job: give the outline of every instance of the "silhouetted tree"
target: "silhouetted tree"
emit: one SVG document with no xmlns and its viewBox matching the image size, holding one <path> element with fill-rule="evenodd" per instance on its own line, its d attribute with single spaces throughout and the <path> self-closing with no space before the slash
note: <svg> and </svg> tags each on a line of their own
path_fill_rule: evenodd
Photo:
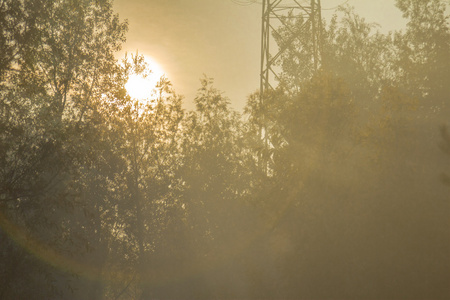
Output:
<svg viewBox="0 0 450 300">
<path fill-rule="evenodd" d="M 446 1 L 438 0 L 415 1 L 413 0 L 398 0 L 396 3 L 398 8 L 402 11 L 403 15 L 408 21 L 405 32 L 397 32 L 395 35 L 395 44 L 398 55 L 395 66 L 398 69 L 397 74 L 397 79 L 400 85 L 409 91 L 413 97 L 420 99 L 420 107 L 426 110 L 423 113 L 425 117 L 437 119 L 443 112 L 448 113 L 448 104 L 450 89 L 448 83 L 450 76 L 450 58 L 448 54 L 450 51 L 450 27 L 446 10 Z"/>
<path fill-rule="evenodd" d="M 226 268 L 227 263 L 232 264 L 242 249 L 245 239 L 248 235 L 248 228 L 244 224 L 251 224 L 251 216 L 245 219 L 247 207 L 243 199 L 243 192 L 246 188 L 248 175 L 244 167 L 240 115 L 230 108 L 228 100 L 222 93 L 212 86 L 213 80 L 205 77 L 201 81 L 201 86 L 195 99 L 196 110 L 190 113 L 183 124 L 184 136 L 182 147 L 183 158 L 180 170 L 183 189 L 183 197 L 186 207 L 189 243 L 187 244 L 193 265 L 189 264 L 188 275 L 193 276 L 197 273 L 198 277 L 191 282 L 191 287 L 185 290 L 187 297 L 195 298 L 230 297 L 236 297 L 235 287 L 226 285 L 231 281 L 235 281 L 237 277 L 242 276 L 242 270 L 235 269 L 234 274 Z M 179 295 L 175 297 L 184 297 L 184 295 Z"/>
<path fill-rule="evenodd" d="M 157 286 L 174 273 L 173 267 L 177 265 L 178 244 L 183 242 L 176 237 L 181 237 L 184 215 L 183 207 L 180 197 L 180 183 L 176 173 L 177 167 L 180 163 L 181 122 L 184 114 L 181 104 L 181 97 L 176 95 L 167 79 L 162 78 L 153 95 L 149 95 L 145 102 L 125 96 L 123 103 L 118 99 L 112 102 L 114 113 L 110 115 L 108 123 L 112 125 L 118 134 L 115 150 L 125 165 L 116 181 L 118 185 L 117 218 L 114 230 L 119 233 L 114 244 L 124 248 L 113 256 L 121 262 L 109 261 L 115 270 L 125 267 L 127 281 L 121 285 L 110 287 L 118 291 L 122 290 L 130 280 L 134 280 L 133 284 L 140 292 L 143 299 L 154 296 Z M 125 76 L 145 73 L 150 71 L 145 65 L 142 56 L 134 56 L 131 61 L 123 60 Z"/>
<path fill-rule="evenodd" d="M 265 95 L 263 103 L 258 103 L 257 95 L 250 98 L 247 108 L 250 124 L 246 125 L 250 133 L 249 144 L 257 163 L 262 148 L 270 167 L 267 176 L 250 194 L 259 205 L 255 207 L 266 216 L 264 243 L 259 244 L 259 256 L 254 256 L 252 265 L 258 275 L 256 286 L 264 287 L 262 294 L 269 298 L 347 299 L 358 298 L 381 298 L 400 299 L 429 297 L 445 299 L 450 292 L 441 279 L 448 276 L 448 259 L 444 254 L 448 249 L 448 220 L 443 212 L 449 207 L 444 200 L 447 194 L 435 178 L 443 159 L 436 149 L 435 134 L 438 114 L 431 114 L 420 108 L 431 94 L 419 94 L 413 91 L 427 82 L 419 79 L 425 71 L 415 74 L 414 63 L 409 70 L 399 68 L 399 62 L 415 55 L 431 56 L 423 61 L 446 64 L 447 56 L 434 56 L 433 51 L 422 52 L 413 50 L 407 55 L 398 48 L 399 36 L 409 45 L 409 36 L 398 33 L 383 34 L 371 31 L 374 27 L 347 7 L 343 7 L 324 32 L 323 64 L 321 70 L 314 72 L 310 67 L 310 58 L 306 31 L 304 45 L 293 44 L 283 55 L 282 67 L 283 71 L 279 89 Z M 444 27 L 443 6 L 437 3 L 408 1 L 407 5 L 426 15 L 416 14 L 416 23 L 432 41 L 434 29 Z M 447 75 L 439 68 L 443 77 L 433 83 L 438 91 Z M 409 85 L 403 76 L 417 78 L 417 83 Z M 444 45 L 449 41 L 442 36 L 437 41 Z M 435 257 L 439 259 L 428 260 L 424 257 Z M 298 24 L 292 23 L 294 33 Z M 425 281 L 431 276 L 433 281 Z"/>
<path fill-rule="evenodd" d="M 82 180 L 96 182 L 91 180 L 100 167 L 96 166 L 102 146 L 94 143 L 99 123 L 98 106 L 102 96 L 110 86 L 109 76 L 118 71 L 113 54 L 125 39 L 126 23 L 120 23 L 117 16 L 113 14 L 111 1 L 5 1 L 1 2 L 1 21 L 8 25 L 2 28 L 2 56 L 0 113 L 1 117 L 1 165 L 0 210 L 3 222 L 16 229 L 11 237 L 2 234 L 2 243 L 9 252 L 1 252 L 16 263 L 3 266 L 0 272 L 5 281 L 1 289 L 2 297 L 19 299 L 60 297 L 68 299 L 72 297 L 87 297 L 92 290 L 92 298 L 98 292 L 95 283 L 79 280 L 77 284 L 72 284 L 72 273 L 85 276 L 86 257 L 102 238 L 102 232 L 91 226 L 91 213 L 100 213 L 100 199 L 92 195 L 96 202 L 90 202 L 91 198 L 80 197 L 80 193 L 86 192 L 93 187 Z M 91 259 L 93 269 L 100 269 L 101 260 Z M 100 187 L 96 191 L 103 193 Z"/>
</svg>

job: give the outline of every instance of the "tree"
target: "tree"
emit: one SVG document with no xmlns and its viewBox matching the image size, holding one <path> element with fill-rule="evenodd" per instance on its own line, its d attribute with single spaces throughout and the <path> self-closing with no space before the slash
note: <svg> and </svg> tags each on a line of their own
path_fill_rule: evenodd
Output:
<svg viewBox="0 0 450 300">
<path fill-rule="evenodd" d="M 381 86 L 388 84 L 392 80 L 394 76 L 390 70 L 394 56 L 393 45 L 391 34 L 381 34 L 377 29 L 378 25 L 375 23 L 369 23 L 362 17 L 356 14 L 353 8 L 348 6 L 341 6 L 337 10 L 324 34 L 323 68 L 334 73 L 346 82 L 355 99 L 356 102 L 362 106 L 371 108 L 370 104 L 377 96 Z"/>
<path fill-rule="evenodd" d="M 262 104 L 250 97 L 248 108 L 253 149 L 256 157 L 261 148 L 270 153 L 270 175 L 251 193 L 269 224 L 256 263 L 257 274 L 264 274 L 264 269 L 271 271 L 271 281 L 260 275 L 258 285 L 264 287 L 264 296 L 271 298 L 396 298 L 429 297 L 444 299 L 450 294 L 440 278 L 447 277 L 449 260 L 443 255 L 448 249 L 448 219 L 442 211 L 448 208 L 443 188 L 436 181 L 436 171 L 443 162 L 435 150 L 434 130 L 427 123 L 419 121 L 425 117 L 417 108 L 425 98 L 413 93 L 414 88 L 425 85 L 427 81 L 418 81 L 410 86 L 401 78 L 413 75 L 397 68 L 401 54 L 397 46 L 397 33 L 385 35 L 371 31 L 373 27 L 344 7 L 340 12 L 345 16 L 333 20 L 325 32 L 322 70 L 314 73 L 308 69 L 308 45 L 294 45 L 284 53 L 283 76 L 279 89 L 265 96 Z M 421 19 L 434 19 L 429 9 Z M 428 114 L 429 120 L 435 123 L 437 115 Z M 355 274 L 351 277 L 342 280 L 342 274 Z M 423 257 L 435 257 L 439 259 L 425 261 Z M 389 285 L 393 280 L 399 283 L 394 287 Z M 412 50 L 409 59 L 417 54 Z M 435 278 L 425 283 L 427 277 Z M 445 65 L 446 56 L 440 62 Z"/>
<path fill-rule="evenodd" d="M 298 95 L 293 97 L 285 96 L 276 93 L 265 99 L 266 111 L 270 112 L 267 116 L 266 134 L 270 156 L 270 175 L 262 185 L 262 197 L 269 201 L 267 210 L 268 214 L 273 214 L 276 219 L 279 209 L 283 210 L 284 205 L 297 198 L 305 182 L 313 172 L 322 171 L 334 172 L 338 170 L 332 164 L 349 158 L 349 151 L 354 143 L 358 125 L 357 112 L 352 96 L 344 81 L 325 71 L 320 71 L 310 81 L 303 84 Z M 277 194 L 276 200 L 272 199 L 273 193 Z M 270 188 L 275 191 L 269 192 Z"/>
<path fill-rule="evenodd" d="M 393 50 L 392 39 L 390 35 L 385 35 L 374 31 L 378 24 L 369 23 L 363 18 L 355 13 L 352 7 L 346 6 L 340 6 L 328 25 L 323 21 L 323 26 L 321 42 L 321 63 L 320 68 L 341 78 L 346 82 L 356 101 L 362 105 L 369 106 L 369 102 L 375 98 L 381 85 L 392 79 L 392 75 L 389 68 L 392 63 Z M 292 18 L 284 21 L 287 25 L 284 30 L 278 30 L 280 36 L 273 36 L 281 48 L 286 47 L 281 43 L 285 40 L 284 35 L 289 35 L 293 32 L 298 32 L 299 36 L 295 43 L 289 44 L 281 57 L 281 63 L 282 71 L 280 84 L 287 92 L 294 94 L 299 91 L 300 86 L 314 76 L 315 71 L 313 67 L 312 54 L 311 28 L 306 26 L 306 30 L 301 30 L 304 26 L 302 18 Z"/>
<path fill-rule="evenodd" d="M 400 0 L 396 2 L 397 6 L 402 12 L 404 17 L 408 19 L 407 27 L 405 32 L 397 32 L 395 35 L 395 44 L 398 55 L 395 65 L 398 81 L 401 86 L 408 90 L 414 98 L 421 99 L 420 106 L 425 109 L 424 114 L 426 118 L 435 118 L 440 116 L 443 112 L 448 113 L 448 105 L 446 104 L 450 92 L 448 84 L 448 78 L 450 78 L 450 58 L 448 54 L 450 51 L 450 29 L 444 1 L 438 0 L 415 1 L 413 0 Z"/>
<path fill-rule="evenodd" d="M 117 243 L 127 250 L 117 256 L 129 267 L 128 281 L 135 277 L 135 283 L 141 293 L 140 298 L 153 297 L 156 292 L 156 286 L 168 276 L 172 275 L 170 258 L 176 261 L 176 241 L 172 242 L 173 235 L 181 231 L 183 216 L 182 204 L 179 194 L 179 184 L 176 172 L 180 159 L 181 124 L 184 114 L 181 104 L 182 98 L 175 93 L 167 79 L 161 78 L 154 95 L 149 95 L 144 103 L 126 96 L 123 102 L 112 101 L 113 111 L 108 122 L 120 136 L 115 148 L 125 167 L 117 179 L 119 198 L 117 204 L 119 217 L 115 230 L 120 232 Z M 141 56 L 136 55 L 129 61 L 126 57 L 123 61 L 123 71 L 126 78 L 134 74 L 144 74 L 150 71 Z"/>
<path fill-rule="evenodd" d="M 1 2 L 1 22 L 8 25 L 2 28 L 2 56 L 0 108 L 2 133 L 0 143 L 2 151 L 0 189 L 1 201 L 0 206 L 3 218 L 21 229 L 16 233 L 25 238 L 23 243 L 15 243 L 13 239 L 2 236 L 11 251 L 19 245 L 26 248 L 18 252 L 6 252 L 6 256 L 18 262 L 0 271 L 7 278 L 1 292 L 6 298 L 27 298 L 34 297 L 51 298 L 57 295 L 67 299 L 80 293 L 89 293 L 85 290 L 70 292 L 71 272 L 81 273 L 80 267 L 92 245 L 87 241 L 89 217 L 83 214 L 83 208 L 99 212 L 99 203 L 83 202 L 90 199 L 79 197 L 79 193 L 88 189 L 82 179 L 90 180 L 95 172 L 82 172 L 98 162 L 94 157 L 102 147 L 91 144 L 98 133 L 98 107 L 102 96 L 111 86 L 110 78 L 118 70 L 113 54 L 125 39 L 126 23 L 120 23 L 117 15 L 113 15 L 111 1 L 14 1 L 6 0 Z M 43 247 L 36 249 L 36 259 L 28 253 L 33 245 L 33 240 Z M 94 231 L 95 238 L 100 241 L 101 232 Z M 50 253 L 58 253 L 61 257 L 52 257 Z M 23 274 L 27 284 L 18 278 Z M 81 285 L 90 283 L 79 281 Z M 69 271 L 65 274 L 61 269 Z"/>
<path fill-rule="evenodd" d="M 234 280 L 233 275 L 225 266 L 236 267 L 233 262 L 247 236 L 247 230 L 240 226 L 251 221 L 245 218 L 246 206 L 242 198 L 243 192 L 247 187 L 247 173 L 243 164 L 242 153 L 243 149 L 240 116 L 230 108 L 228 99 L 219 91 L 212 86 L 213 80 L 206 77 L 201 80 L 201 86 L 195 99 L 196 110 L 190 113 L 183 124 L 183 136 L 182 147 L 183 159 L 179 170 L 182 182 L 182 196 L 186 205 L 187 219 L 187 234 L 190 259 L 193 263 L 186 266 L 187 277 L 191 280 L 189 288 L 185 289 L 185 294 L 173 297 L 192 297 L 197 298 L 226 297 L 235 297 L 235 291 L 231 288 L 227 288 L 227 282 Z M 240 270 L 235 270 L 234 276 L 241 276 Z"/>
</svg>

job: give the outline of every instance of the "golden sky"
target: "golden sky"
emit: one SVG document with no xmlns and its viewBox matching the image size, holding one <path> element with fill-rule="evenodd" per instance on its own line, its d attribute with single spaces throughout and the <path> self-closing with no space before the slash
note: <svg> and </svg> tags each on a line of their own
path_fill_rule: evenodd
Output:
<svg viewBox="0 0 450 300">
<path fill-rule="evenodd" d="M 261 4 L 256 3 L 248 6 L 240 6 L 230 0 L 115 0 L 114 8 L 122 19 L 129 19 L 129 30 L 126 43 L 118 57 L 123 57 L 124 51 L 135 53 L 137 49 L 142 54 L 152 57 L 164 70 L 178 93 L 185 96 L 186 107 L 191 108 L 197 90 L 200 86 L 199 80 L 204 74 L 215 79 L 215 86 L 224 92 L 236 109 L 240 110 L 245 104 L 247 96 L 259 88 L 261 18 Z M 368 21 L 380 23 L 382 31 L 401 28 L 405 23 L 393 0 L 350 0 L 346 3 L 355 7 L 356 11 Z M 328 18 L 333 10 L 327 10 L 345 2 L 345 0 L 322 0 L 323 15 Z"/>
</svg>

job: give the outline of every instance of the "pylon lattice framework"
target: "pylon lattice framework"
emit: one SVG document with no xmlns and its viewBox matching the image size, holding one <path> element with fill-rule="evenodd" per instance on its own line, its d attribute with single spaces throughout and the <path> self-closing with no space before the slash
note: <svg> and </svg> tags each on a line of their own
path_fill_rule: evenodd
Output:
<svg viewBox="0 0 450 300">
<path fill-rule="evenodd" d="M 263 0 L 262 5 L 262 28 L 261 51 L 260 95 L 262 100 L 266 91 L 273 88 L 273 83 L 274 79 L 279 79 L 277 73 L 274 69 L 280 57 L 294 41 L 298 39 L 303 30 L 311 29 L 311 37 L 313 49 L 312 57 L 314 68 L 317 69 L 320 63 L 321 43 L 320 44 L 322 29 L 320 0 L 303 1 L 297 0 Z M 291 33 L 282 39 L 281 47 L 274 54 L 271 46 L 272 35 L 276 35 L 281 38 L 280 30 Z M 290 18 L 298 18 L 301 17 L 306 21 L 294 32 L 288 25 L 286 21 Z"/>
</svg>

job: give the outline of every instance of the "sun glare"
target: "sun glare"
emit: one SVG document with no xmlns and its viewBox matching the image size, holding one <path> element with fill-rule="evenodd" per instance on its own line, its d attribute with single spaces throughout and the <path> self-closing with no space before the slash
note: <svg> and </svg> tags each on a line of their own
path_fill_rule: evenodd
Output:
<svg viewBox="0 0 450 300">
<path fill-rule="evenodd" d="M 144 77 L 144 76 L 136 74 L 131 74 L 125 86 L 126 90 L 131 97 L 139 100 L 143 100 L 147 99 L 151 97 L 152 93 L 160 79 L 165 73 L 163 70 L 155 61 L 148 57 L 145 57 L 145 62 L 147 62 L 151 71 L 151 73 Z"/>
</svg>

